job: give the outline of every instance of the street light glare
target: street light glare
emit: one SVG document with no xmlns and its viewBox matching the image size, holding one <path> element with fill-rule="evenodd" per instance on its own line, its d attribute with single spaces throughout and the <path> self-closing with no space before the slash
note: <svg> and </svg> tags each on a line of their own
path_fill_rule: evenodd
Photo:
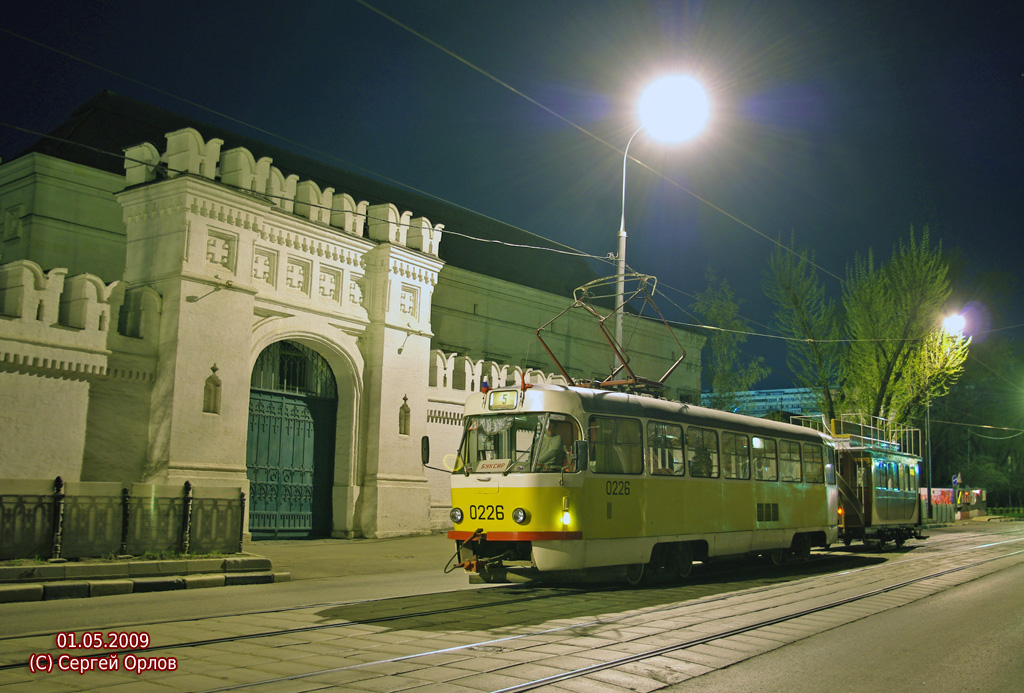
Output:
<svg viewBox="0 0 1024 693">
<path fill-rule="evenodd" d="M 639 119 L 649 135 L 662 142 L 681 142 L 693 138 L 704 128 L 710 118 L 710 102 L 702 85 L 694 78 L 684 75 L 672 75 L 657 79 L 645 88 L 639 100 Z"/>
<path fill-rule="evenodd" d="M 966 325 L 966 320 L 962 314 L 954 314 L 945 318 L 943 322 L 943 329 L 948 333 L 953 335 L 962 336 Z"/>
</svg>

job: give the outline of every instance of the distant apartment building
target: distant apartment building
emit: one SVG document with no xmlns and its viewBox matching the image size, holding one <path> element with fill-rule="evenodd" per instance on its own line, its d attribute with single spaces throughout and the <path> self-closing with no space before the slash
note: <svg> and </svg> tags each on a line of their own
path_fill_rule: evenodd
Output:
<svg viewBox="0 0 1024 693">
<path fill-rule="evenodd" d="M 816 394 L 808 388 L 787 388 L 783 389 L 753 390 L 736 393 L 739 403 L 732 411 L 738 413 L 762 418 L 771 413 L 780 412 L 806 416 L 818 414 Z M 701 402 L 703 406 L 710 406 L 712 395 L 708 393 L 702 393 Z"/>
</svg>

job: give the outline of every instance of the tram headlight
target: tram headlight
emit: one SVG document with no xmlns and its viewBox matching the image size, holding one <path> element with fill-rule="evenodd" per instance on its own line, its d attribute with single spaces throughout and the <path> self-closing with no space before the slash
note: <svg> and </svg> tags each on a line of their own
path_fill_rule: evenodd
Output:
<svg viewBox="0 0 1024 693">
<path fill-rule="evenodd" d="M 569 510 L 564 510 L 562 514 L 561 519 L 563 525 L 567 526 L 571 524 L 571 516 Z"/>
<path fill-rule="evenodd" d="M 529 520 L 529 513 L 525 509 L 521 508 L 515 508 L 512 512 L 511 516 L 514 522 L 518 524 L 523 525 L 527 524 Z"/>
<path fill-rule="evenodd" d="M 463 520 L 463 511 L 458 508 L 453 508 L 450 512 L 450 518 L 454 524 L 460 524 Z"/>
</svg>

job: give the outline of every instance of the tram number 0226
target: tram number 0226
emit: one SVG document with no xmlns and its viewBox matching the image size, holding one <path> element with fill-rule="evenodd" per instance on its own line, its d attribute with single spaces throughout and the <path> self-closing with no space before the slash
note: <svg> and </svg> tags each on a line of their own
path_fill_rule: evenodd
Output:
<svg viewBox="0 0 1024 693">
<path fill-rule="evenodd" d="M 504 508 L 500 505 L 469 505 L 469 515 L 471 520 L 504 520 Z"/>
<path fill-rule="evenodd" d="M 606 482 L 606 495 L 617 495 L 626 496 L 630 495 L 630 482 L 627 481 L 610 480 Z"/>
</svg>

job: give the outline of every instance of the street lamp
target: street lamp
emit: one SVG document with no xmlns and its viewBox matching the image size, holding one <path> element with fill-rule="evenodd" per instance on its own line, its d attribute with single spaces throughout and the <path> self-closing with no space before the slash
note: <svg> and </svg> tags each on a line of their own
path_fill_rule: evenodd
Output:
<svg viewBox="0 0 1024 693">
<path fill-rule="evenodd" d="M 960 337 L 964 336 L 964 330 L 966 326 L 966 318 L 961 314 L 957 313 L 946 317 L 943 322 L 943 327 L 944 331 L 952 335 Z"/>
<path fill-rule="evenodd" d="M 933 487 L 932 470 L 932 451 L 930 429 L 930 413 L 931 395 L 929 391 L 926 403 L 926 434 L 928 460 L 927 464 L 928 476 L 927 518 L 932 520 L 932 491 Z M 962 314 L 958 313 L 947 316 L 943 321 L 943 331 L 948 334 L 960 338 L 964 338 L 964 330 L 966 326 L 966 319 Z"/>
<path fill-rule="evenodd" d="M 693 138 L 705 127 L 710 115 L 710 102 L 701 84 L 691 77 L 683 75 L 672 75 L 657 79 L 645 88 L 638 103 L 638 116 L 641 124 L 628 140 L 623 157 L 622 198 L 622 210 L 618 241 L 616 289 L 616 310 L 615 339 L 621 349 L 624 313 L 624 292 L 626 240 L 625 221 L 625 203 L 626 175 L 629 147 L 638 134 L 644 129 L 656 140 L 668 143 L 685 141 Z"/>
</svg>

